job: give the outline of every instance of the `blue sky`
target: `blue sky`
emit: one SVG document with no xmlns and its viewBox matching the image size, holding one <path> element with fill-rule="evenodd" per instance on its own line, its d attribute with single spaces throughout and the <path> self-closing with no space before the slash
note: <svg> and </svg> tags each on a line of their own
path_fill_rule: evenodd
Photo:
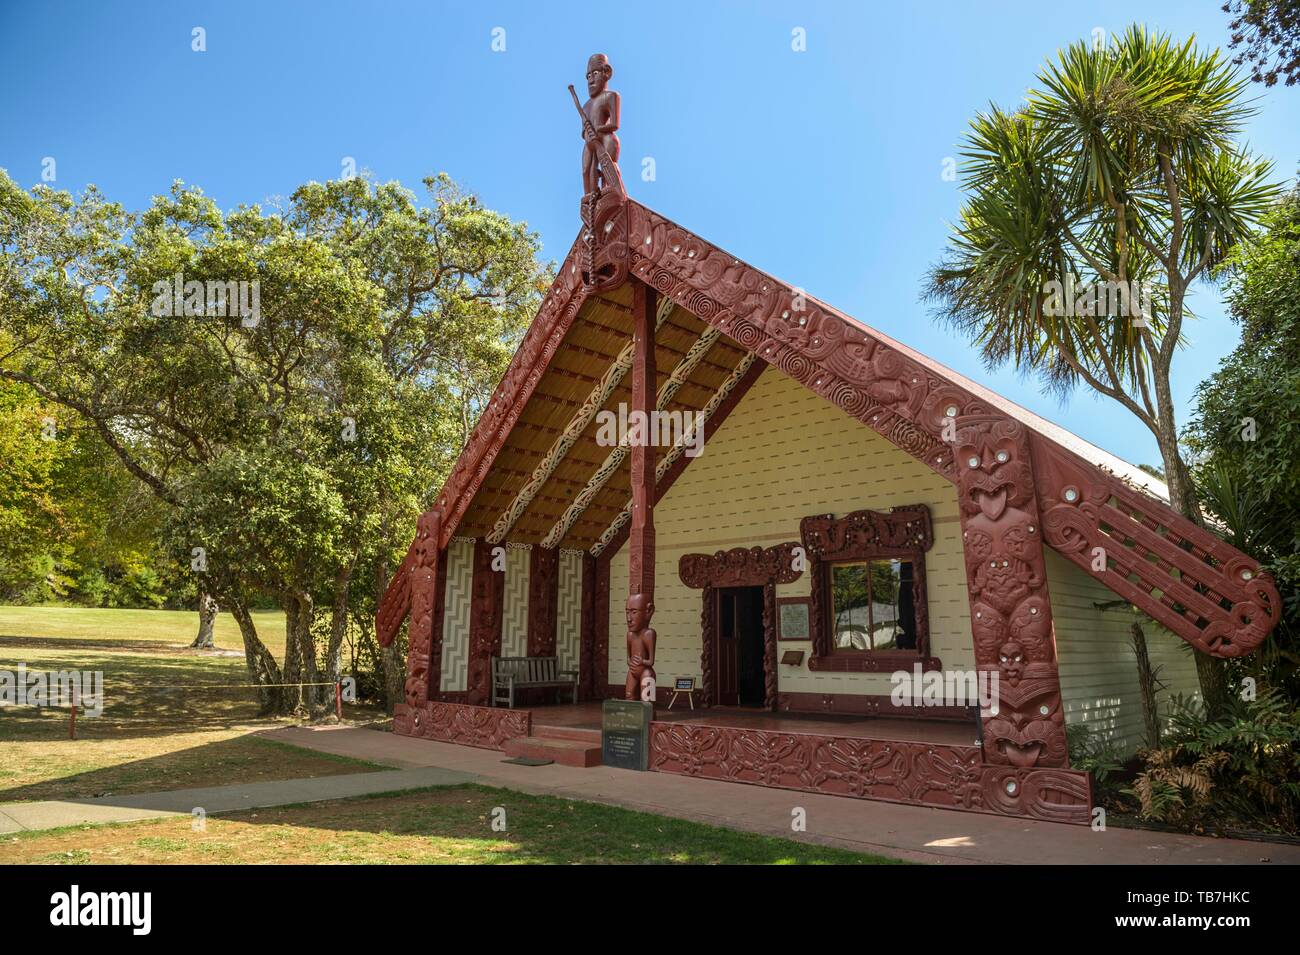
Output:
<svg viewBox="0 0 1300 955">
<path fill-rule="evenodd" d="M 934 323 L 918 297 L 921 276 L 940 255 L 961 200 L 958 185 L 941 178 L 943 159 L 955 155 L 968 118 L 988 103 L 1017 103 L 1047 55 L 1098 27 L 1115 33 L 1134 20 L 1212 45 L 1227 45 L 1227 20 L 1217 0 L 1110 2 L 754 3 L 663 0 L 654 4 L 317 2 L 18 3 L 0 0 L 0 165 L 25 187 L 39 183 L 44 156 L 57 160 L 57 187 L 77 192 L 92 181 L 115 200 L 137 209 L 177 178 L 199 185 L 225 207 L 286 194 L 303 182 L 338 177 L 345 156 L 377 176 L 415 186 L 427 174 L 444 170 L 496 208 L 538 231 L 547 257 L 561 258 L 578 229 L 580 139 L 566 83 L 582 89 L 586 56 L 597 50 L 609 54 L 623 101 L 622 164 L 633 196 L 733 252 L 1132 461 L 1159 461 L 1153 438 L 1120 407 L 1082 391 L 1064 406 L 1012 372 L 986 373 L 968 345 Z M 1190 347 L 1177 358 L 1174 383 L 1185 423 L 1194 389 L 1236 342 L 1236 333 L 1212 289 L 1197 293 Z M 1251 148 L 1276 160 L 1279 178 L 1292 179 L 1300 156 L 1300 89 L 1256 90 L 1260 112 L 1247 129 Z M 205 29 L 207 52 L 191 51 L 192 28 Z M 791 30 L 806 30 L 807 51 L 791 51 Z M 641 181 L 641 159 L 655 159 L 656 181 Z M 505 52 L 491 49 L 496 27 L 504 28 Z"/>
</svg>

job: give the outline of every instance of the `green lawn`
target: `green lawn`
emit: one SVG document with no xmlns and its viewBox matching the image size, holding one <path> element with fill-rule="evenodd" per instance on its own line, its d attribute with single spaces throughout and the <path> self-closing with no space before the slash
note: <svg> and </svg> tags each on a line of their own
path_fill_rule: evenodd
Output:
<svg viewBox="0 0 1300 955">
<path fill-rule="evenodd" d="M 1 843 L 6 860 L 15 863 L 356 863 L 514 864 L 633 863 L 668 864 L 895 864 L 897 860 L 720 828 L 613 807 L 472 785 L 465 785 L 209 816 L 204 831 L 194 831 L 188 817 L 97 827 L 85 826 L 6 837 Z M 504 832 L 493 829 L 504 811 Z"/>
<path fill-rule="evenodd" d="M 20 607 L 0 605 L 0 636 L 20 636 L 30 638 L 73 639 L 80 641 L 151 642 L 188 645 L 197 633 L 198 615 L 193 611 L 107 609 L 55 606 Z M 276 611 L 261 611 L 253 614 L 259 636 L 279 661 L 282 657 L 285 637 L 283 613 Z M 215 640 L 219 648 L 243 651 L 243 642 L 237 625 L 229 613 L 219 613 L 215 627 Z"/>
<path fill-rule="evenodd" d="M 0 670 L 14 671 L 21 662 L 30 670 L 90 670 L 104 673 L 104 709 L 100 717 L 78 719 L 76 740 L 69 740 L 66 708 L 0 707 L 0 801 L 24 801 L 154 791 L 236 782 L 299 778 L 384 768 L 263 740 L 255 734 L 289 721 L 261 718 L 253 689 L 234 685 L 248 682 L 240 637 L 228 614 L 217 638 L 224 648 L 211 651 L 189 650 L 197 615 L 183 612 L 0 607 L 0 652 Z M 263 614 L 268 637 L 283 638 L 282 615 Z M 345 706 L 345 719 L 370 720 L 381 714 L 369 709 Z"/>
</svg>

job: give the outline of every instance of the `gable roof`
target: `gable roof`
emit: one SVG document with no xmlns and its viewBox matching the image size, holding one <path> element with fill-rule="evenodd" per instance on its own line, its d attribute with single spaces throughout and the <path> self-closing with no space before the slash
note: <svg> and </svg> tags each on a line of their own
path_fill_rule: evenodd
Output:
<svg viewBox="0 0 1300 955">
<path fill-rule="evenodd" d="M 946 419 L 986 413 L 1015 420 L 1027 428 L 1045 541 L 1054 549 L 1201 651 L 1226 658 L 1247 653 L 1261 643 L 1280 617 L 1280 599 L 1271 578 L 1253 560 L 1168 508 L 1166 487 L 1153 477 L 922 354 L 748 264 L 629 198 L 589 247 L 580 234 L 435 503 L 442 516 L 440 550 L 459 532 L 487 536 L 487 516 L 503 503 L 543 509 L 548 498 L 557 505 L 590 474 L 577 499 L 599 505 L 587 515 L 588 531 L 535 539 L 545 520 L 524 525 L 537 543 L 587 545 L 604 519 L 618 523 L 616 502 L 628 492 L 616 455 L 591 454 L 560 475 L 558 462 L 576 449 L 590 450 L 589 423 L 578 428 L 592 404 L 617 404 L 619 386 L 607 393 L 593 374 L 579 371 L 566 361 L 579 354 L 610 378 L 616 362 L 582 336 L 594 324 L 617 329 L 628 276 L 644 282 L 660 293 L 660 317 L 684 335 L 660 366 L 659 395 L 674 398 L 690 383 L 701 393 L 678 404 L 697 409 L 705 391 L 735 382 L 755 358 L 795 379 L 954 483 L 958 475 L 952 449 L 941 439 Z M 396 632 L 408 605 L 410 553 L 381 604 L 382 630 Z M 614 278 L 598 287 L 583 284 L 593 247 L 617 265 Z M 1091 571 L 1095 547 L 1104 547 L 1109 559 L 1106 571 Z M 672 392 L 674 376 L 690 356 L 697 360 Z M 711 378 L 700 371 L 699 351 L 712 358 Z M 590 548 L 597 552 L 615 537 L 608 528 Z M 572 433 L 560 423 L 577 406 Z M 582 385 L 566 391 L 557 383 L 564 378 Z M 691 335 L 699 333 L 698 345 L 681 350 Z M 586 402 L 576 397 L 590 387 Z"/>
</svg>

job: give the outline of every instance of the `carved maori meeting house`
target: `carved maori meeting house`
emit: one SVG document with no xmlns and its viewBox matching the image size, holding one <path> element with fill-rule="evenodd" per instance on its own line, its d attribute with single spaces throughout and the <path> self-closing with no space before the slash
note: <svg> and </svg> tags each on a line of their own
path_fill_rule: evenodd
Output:
<svg viewBox="0 0 1300 955">
<path fill-rule="evenodd" d="M 598 762 L 601 699 L 654 697 L 649 770 L 800 790 L 1079 823 L 1091 819 L 1090 779 L 1072 767 L 1065 727 L 1079 722 L 1129 751 L 1140 743 L 1141 708 L 1127 613 L 1102 608 L 1119 597 L 1155 619 L 1148 641 L 1171 692 L 1196 690 L 1195 661 L 1176 642 L 1222 658 L 1252 653 L 1279 620 L 1279 592 L 1256 562 L 1169 509 L 1164 486 L 1134 467 L 757 268 L 627 196 L 617 165 L 620 105 L 605 56 L 588 62 L 586 104 L 580 104 L 584 186 L 579 236 L 380 605 L 376 629 L 385 646 L 406 631 L 408 674 L 395 732 L 587 766 Z M 518 687 L 515 707 L 494 706 L 494 676 L 502 658 L 558 658 L 546 672 L 565 688 Z M 673 687 L 690 677 L 695 692 L 668 710 Z M 610 419 L 637 424 L 610 440 Z"/>
</svg>

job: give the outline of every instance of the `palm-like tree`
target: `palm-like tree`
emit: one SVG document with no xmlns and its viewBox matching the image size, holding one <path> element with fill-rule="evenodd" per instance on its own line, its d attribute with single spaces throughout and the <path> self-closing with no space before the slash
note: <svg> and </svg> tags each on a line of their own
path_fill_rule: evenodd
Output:
<svg viewBox="0 0 1300 955">
<path fill-rule="evenodd" d="M 1252 111 L 1242 94 L 1248 82 L 1217 50 L 1206 52 L 1134 25 L 1109 46 L 1075 43 L 1046 65 L 1022 107 L 1010 112 L 995 107 L 973 119 L 963 152 L 963 183 L 968 194 L 944 259 L 928 276 L 926 291 L 940 318 L 970 336 L 990 368 L 1007 364 L 1039 373 L 1048 388 L 1065 395 L 1081 381 L 1124 406 L 1152 432 L 1160 449 L 1172 505 L 1187 518 L 1201 522 L 1198 500 L 1179 450 L 1169 372 L 1182 335 L 1188 289 L 1221 262 L 1232 244 L 1246 237 L 1280 192 L 1270 178 L 1272 163 L 1253 157 L 1234 140 Z"/>
</svg>

